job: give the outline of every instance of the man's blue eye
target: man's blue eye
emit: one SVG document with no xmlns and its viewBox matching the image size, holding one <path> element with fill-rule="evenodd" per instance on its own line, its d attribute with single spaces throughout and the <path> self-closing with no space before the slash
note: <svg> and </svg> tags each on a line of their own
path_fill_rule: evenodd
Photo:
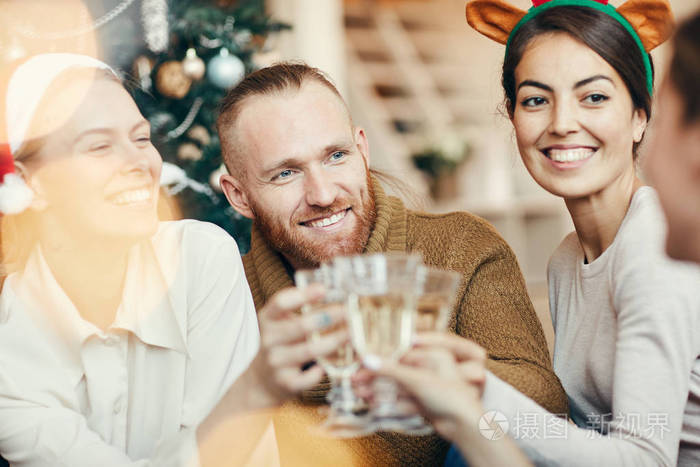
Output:
<svg viewBox="0 0 700 467">
<path fill-rule="evenodd" d="M 278 178 L 286 178 L 292 174 L 291 170 L 284 170 L 278 174 Z"/>
<path fill-rule="evenodd" d="M 339 151 L 332 154 L 331 157 L 332 160 L 337 160 L 342 159 L 345 155 L 345 153 L 341 151 Z"/>
</svg>

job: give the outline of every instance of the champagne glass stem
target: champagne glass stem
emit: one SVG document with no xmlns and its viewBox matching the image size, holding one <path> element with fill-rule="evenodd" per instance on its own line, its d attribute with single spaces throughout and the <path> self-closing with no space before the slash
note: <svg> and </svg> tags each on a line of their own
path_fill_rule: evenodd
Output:
<svg viewBox="0 0 700 467">
<path fill-rule="evenodd" d="M 343 413 L 352 413 L 358 404 L 357 398 L 353 390 L 350 378 L 349 376 L 343 376 L 341 379 L 339 389 L 338 387 L 339 395 L 339 402 L 340 408 Z"/>
<path fill-rule="evenodd" d="M 334 407 L 337 403 L 341 394 L 340 393 L 341 388 L 339 386 L 337 378 L 331 377 L 329 374 L 329 379 L 331 384 L 330 389 L 326 396 L 326 400 L 330 406 Z"/>
<path fill-rule="evenodd" d="M 398 389 L 396 384 L 391 378 L 380 376 L 373 381 L 374 393 L 374 401 L 375 405 L 374 412 L 377 416 L 389 416 L 393 415 L 396 409 L 396 405 L 398 394 Z"/>
</svg>

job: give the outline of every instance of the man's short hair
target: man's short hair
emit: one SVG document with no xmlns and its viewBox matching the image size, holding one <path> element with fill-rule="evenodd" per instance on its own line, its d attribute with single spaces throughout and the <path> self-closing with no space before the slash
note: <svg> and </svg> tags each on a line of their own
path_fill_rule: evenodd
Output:
<svg viewBox="0 0 700 467">
<path fill-rule="evenodd" d="M 238 173 L 245 178 L 245 172 L 240 165 L 240 159 L 236 148 L 237 142 L 233 140 L 235 133 L 231 130 L 244 106 L 243 102 L 247 99 L 255 96 L 278 95 L 291 91 L 299 91 L 305 82 L 314 81 L 325 86 L 335 94 L 342 101 L 344 106 L 347 107 L 341 95 L 332 81 L 323 71 L 300 62 L 281 62 L 254 72 L 245 77 L 241 82 L 227 93 L 220 104 L 217 122 L 217 129 L 221 143 L 222 158 L 230 174 Z"/>
</svg>

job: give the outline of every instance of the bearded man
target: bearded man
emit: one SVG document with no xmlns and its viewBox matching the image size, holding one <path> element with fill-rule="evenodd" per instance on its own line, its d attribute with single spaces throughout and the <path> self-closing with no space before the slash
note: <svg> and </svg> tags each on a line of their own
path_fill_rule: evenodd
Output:
<svg viewBox="0 0 700 467">
<path fill-rule="evenodd" d="M 466 212 L 435 215 L 408 210 L 400 199 L 386 194 L 371 170 L 369 145 L 364 130 L 354 124 L 342 96 L 326 76 L 317 69 L 298 63 L 281 63 L 252 73 L 225 96 L 217 124 L 224 159 L 229 173 L 221 177 L 221 185 L 232 207 L 253 221 L 250 252 L 242 259 L 257 310 L 285 307 L 275 298 L 282 289 L 293 286 L 293 274 L 296 269 L 315 267 L 337 255 L 394 251 L 420 252 L 427 265 L 458 271 L 463 275 L 449 329 L 476 342 L 488 351 L 488 369 L 553 413 L 567 413 L 566 395 L 553 371 L 542 328 L 526 292 L 524 280 L 511 249 L 487 222 Z M 394 433 L 384 433 L 343 442 L 355 455 L 353 462 L 365 465 L 442 465 L 449 445 L 436 436 L 410 437 Z M 294 459 L 300 447 L 312 451 L 319 465 L 333 458 L 338 442 L 314 436 L 307 430 L 309 423 L 321 421 L 313 404 L 322 403 L 327 385 L 318 385 L 319 375 L 304 380 L 304 387 L 316 387 L 295 403 L 298 411 L 286 411 L 275 420 L 281 460 Z M 290 391 L 301 387 L 298 379 Z M 295 377 L 305 373 L 297 367 Z"/>
</svg>

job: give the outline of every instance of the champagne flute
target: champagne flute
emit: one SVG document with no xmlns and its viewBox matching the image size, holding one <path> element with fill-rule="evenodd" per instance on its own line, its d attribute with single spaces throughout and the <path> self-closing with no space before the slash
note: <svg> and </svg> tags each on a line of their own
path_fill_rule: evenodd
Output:
<svg viewBox="0 0 700 467">
<path fill-rule="evenodd" d="M 402 253 L 388 253 L 336 258 L 334 262 L 335 267 L 343 272 L 348 290 L 348 318 L 351 338 L 355 349 L 367 364 L 373 361 L 396 361 L 410 348 L 415 324 L 416 299 L 421 289 L 421 281 L 418 273 L 421 262 L 420 256 Z M 396 384 L 391 378 L 378 377 L 374 379 L 374 396 L 370 413 L 376 429 L 383 431 L 402 431 L 405 427 L 405 416 L 396 405 L 398 389 Z"/>
<path fill-rule="evenodd" d="M 461 277 L 460 273 L 422 265 L 419 268 L 419 275 L 423 283 L 422 292 L 417 300 L 416 319 L 416 332 L 446 332 L 450 317 L 450 313 L 454 304 L 457 290 Z M 417 415 L 405 421 L 404 434 L 425 435 L 435 431 L 422 417 Z"/>
<path fill-rule="evenodd" d="M 454 271 L 444 270 L 424 265 L 420 267 L 419 273 L 422 277 L 423 283 L 423 290 L 417 301 L 416 332 L 428 332 L 433 331 L 442 332 L 446 331 L 450 317 L 461 275 Z"/>
<path fill-rule="evenodd" d="M 327 374 L 331 383 L 330 391 L 326 396 L 330 406 L 330 413 L 321 426 L 324 433 L 335 437 L 346 438 L 367 435 L 374 431 L 369 423 L 369 417 L 358 414 L 364 409 L 366 413 L 366 403 L 354 393 L 350 379 L 353 373 L 359 369 L 360 362 L 349 340 L 337 348 L 335 352 L 319 358 L 318 362 Z M 295 272 L 295 280 L 296 286 L 302 289 L 316 283 L 323 285 L 325 290 L 324 298 L 319 303 L 302 306 L 302 313 L 311 314 L 337 311 L 342 310 L 346 315 L 347 299 L 347 293 L 341 285 L 341 277 L 338 271 L 328 264 L 324 264 L 320 268 L 311 270 L 300 270 Z M 344 320 L 319 331 L 312 332 L 309 338 L 317 341 L 321 336 L 347 329 L 347 322 Z"/>
</svg>

